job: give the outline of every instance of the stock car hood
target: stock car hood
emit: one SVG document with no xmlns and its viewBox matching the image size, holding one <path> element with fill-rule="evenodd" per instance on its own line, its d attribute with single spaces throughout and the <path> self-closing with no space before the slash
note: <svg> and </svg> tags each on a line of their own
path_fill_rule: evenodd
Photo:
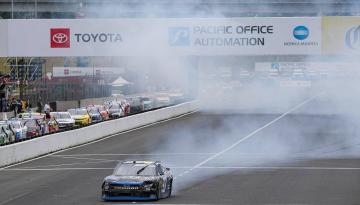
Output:
<svg viewBox="0 0 360 205">
<path fill-rule="evenodd" d="M 112 114 L 113 113 L 117 113 L 121 112 L 121 109 L 109 109 L 109 113 Z"/>
<path fill-rule="evenodd" d="M 122 176 L 110 175 L 105 178 L 105 181 L 109 181 L 124 182 L 134 182 L 151 181 L 155 181 L 159 179 L 159 177 L 157 176 Z"/>
<path fill-rule="evenodd" d="M 90 114 L 91 117 L 100 117 L 100 113 L 93 113 L 95 114 Z"/>
<path fill-rule="evenodd" d="M 57 122 L 60 123 L 74 123 L 74 120 L 72 119 L 57 119 Z"/>
<path fill-rule="evenodd" d="M 87 118 L 87 115 L 73 115 L 72 118 L 75 119 L 83 119 Z"/>
</svg>

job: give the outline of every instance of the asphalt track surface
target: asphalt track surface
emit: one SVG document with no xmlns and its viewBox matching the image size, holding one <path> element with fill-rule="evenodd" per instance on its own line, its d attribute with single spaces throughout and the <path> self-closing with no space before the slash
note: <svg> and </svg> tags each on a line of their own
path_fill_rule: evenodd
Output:
<svg viewBox="0 0 360 205">
<path fill-rule="evenodd" d="M 163 204 L 360 204 L 360 161 L 357 156 L 360 140 L 356 139 L 358 130 L 342 115 L 315 115 L 287 113 L 283 115 L 243 114 L 215 114 L 198 112 L 182 117 L 141 129 L 117 135 L 107 139 L 44 157 L 4 169 L 0 171 L 0 204 L 33 204 L 40 205 L 73 204 L 130 204 L 135 202 L 101 202 L 100 197 L 100 186 L 103 178 L 111 173 L 119 160 L 134 159 L 160 160 L 169 165 L 175 177 L 173 197 L 156 202 L 136 202 L 148 204 L 158 203 Z M 316 99 L 303 104 L 298 110 L 313 109 L 316 104 Z"/>
</svg>

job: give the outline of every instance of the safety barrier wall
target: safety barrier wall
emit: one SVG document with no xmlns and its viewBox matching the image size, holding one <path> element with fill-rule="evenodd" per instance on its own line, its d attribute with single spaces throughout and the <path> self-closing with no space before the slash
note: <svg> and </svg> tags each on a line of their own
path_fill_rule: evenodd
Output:
<svg viewBox="0 0 360 205">
<path fill-rule="evenodd" d="M 114 134 L 140 127 L 182 115 L 194 111 L 198 109 L 198 101 L 192 101 L 161 109 L 151 111 L 118 119 L 117 120 L 107 121 L 90 126 L 65 132 L 57 133 L 10 145 L 2 147 L 0 147 L 0 167 L 1 167 L 19 162 L 50 153 L 89 142 Z"/>
</svg>

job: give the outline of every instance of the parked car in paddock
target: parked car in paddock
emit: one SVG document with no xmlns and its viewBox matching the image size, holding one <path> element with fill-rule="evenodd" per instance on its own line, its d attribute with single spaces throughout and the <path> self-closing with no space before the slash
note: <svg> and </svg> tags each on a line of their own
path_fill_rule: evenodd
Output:
<svg viewBox="0 0 360 205">
<path fill-rule="evenodd" d="M 125 98 L 126 102 L 128 102 L 130 106 L 130 113 L 133 114 L 138 113 L 142 111 L 143 105 L 141 100 L 141 96 L 129 96 Z"/>
<path fill-rule="evenodd" d="M 161 96 L 156 96 L 155 99 L 155 107 L 158 108 L 169 106 L 171 104 L 170 97 L 167 95 L 159 95 Z"/>
<path fill-rule="evenodd" d="M 69 109 L 68 111 L 73 119 L 75 120 L 75 124 L 78 125 L 88 125 L 92 123 L 91 118 L 86 108 L 79 108 L 77 109 Z"/>
<path fill-rule="evenodd" d="M 91 118 L 92 123 L 97 123 L 103 121 L 102 115 L 101 114 L 98 108 L 94 107 L 88 107 L 87 110 Z"/>
<path fill-rule="evenodd" d="M 10 140 L 8 136 L 2 128 L 0 128 L 0 145 L 3 146 L 1 145 L 5 145 L 11 142 L 10 141 Z"/>
<path fill-rule="evenodd" d="M 94 107 L 96 107 L 99 111 L 103 119 L 104 120 L 108 120 L 109 118 L 109 113 L 105 106 L 103 105 L 94 105 Z"/>
<path fill-rule="evenodd" d="M 26 119 L 22 119 L 22 121 L 27 128 L 27 138 L 31 138 L 39 136 L 43 133 L 43 129 L 38 121 L 38 119 L 30 118 L 24 118 Z"/>
<path fill-rule="evenodd" d="M 119 163 L 112 175 L 105 177 L 102 183 L 101 188 L 102 192 L 101 196 L 102 200 L 106 201 L 127 200 L 157 200 L 171 196 L 173 180 L 172 174 L 169 168 L 165 168 L 159 161 L 125 161 Z"/>
<path fill-rule="evenodd" d="M 117 101 L 113 101 L 109 106 L 108 110 L 109 114 L 109 117 L 112 119 L 119 118 L 123 116 L 124 116 L 123 108 L 122 107 L 121 103 Z"/>
<path fill-rule="evenodd" d="M 170 104 L 172 105 L 175 104 L 179 104 L 185 101 L 185 96 L 183 92 L 177 91 L 179 92 L 173 92 L 169 93 L 170 100 Z M 241 86 L 241 83 L 238 81 L 230 81 L 232 82 L 228 82 L 232 85 L 233 89 L 234 89 L 238 90 Z"/>
<path fill-rule="evenodd" d="M 50 115 L 57 121 L 59 128 L 59 129 L 63 129 L 72 128 L 75 126 L 75 121 L 71 116 L 69 112 L 51 112 Z"/>
<path fill-rule="evenodd" d="M 150 110 L 154 108 L 154 101 L 149 97 L 140 97 L 141 107 L 141 111 L 146 111 Z"/>
<path fill-rule="evenodd" d="M 23 122 L 19 120 L 9 120 L 7 122 L 15 134 L 15 141 L 21 141 L 26 139 L 27 137 L 27 126 L 25 126 Z"/>
<path fill-rule="evenodd" d="M 0 130 L 1 128 L 3 132 L 7 135 L 8 143 L 14 143 L 16 141 L 15 138 L 15 134 L 13 130 L 11 128 L 7 123 L 6 121 L 1 121 L 0 124 Z"/>
<path fill-rule="evenodd" d="M 130 103 L 125 100 L 123 102 L 122 100 L 122 105 L 124 112 L 124 116 L 130 115 L 131 111 L 131 108 Z"/>
</svg>

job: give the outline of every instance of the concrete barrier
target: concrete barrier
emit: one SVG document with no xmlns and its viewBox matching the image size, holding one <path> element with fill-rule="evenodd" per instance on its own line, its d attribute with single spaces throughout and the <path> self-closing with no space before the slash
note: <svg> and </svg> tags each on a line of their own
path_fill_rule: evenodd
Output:
<svg viewBox="0 0 360 205">
<path fill-rule="evenodd" d="M 122 118 L 116 120 L 108 121 L 82 128 L 64 132 L 49 135 L 18 143 L 0 147 L 0 167 L 6 166 L 12 164 L 50 153 L 89 142 L 114 134 L 129 130 L 146 125 L 182 115 L 194 111 L 198 109 L 198 105 L 197 101 L 193 101 L 165 108 L 147 112 Z"/>
</svg>

